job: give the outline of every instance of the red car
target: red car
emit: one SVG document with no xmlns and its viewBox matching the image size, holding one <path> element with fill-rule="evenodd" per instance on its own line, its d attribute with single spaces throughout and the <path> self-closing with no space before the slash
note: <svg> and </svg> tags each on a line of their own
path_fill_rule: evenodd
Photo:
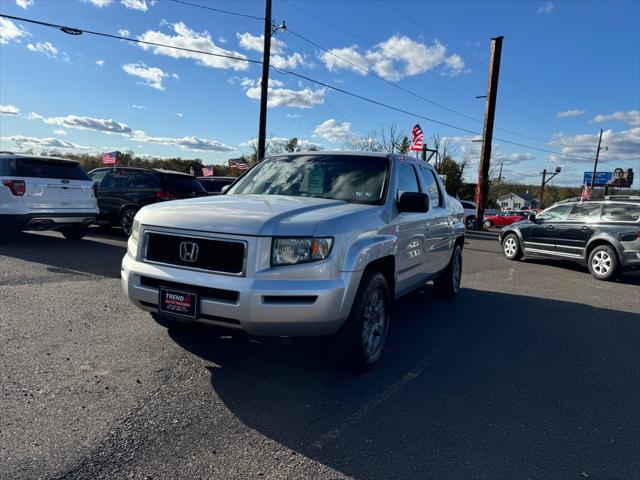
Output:
<svg viewBox="0 0 640 480">
<path fill-rule="evenodd" d="M 486 229 L 496 226 L 502 227 L 503 226 L 510 225 L 514 223 L 525 219 L 528 212 L 518 211 L 507 211 L 492 215 L 485 215 L 484 218 L 484 224 L 483 224 Z"/>
</svg>

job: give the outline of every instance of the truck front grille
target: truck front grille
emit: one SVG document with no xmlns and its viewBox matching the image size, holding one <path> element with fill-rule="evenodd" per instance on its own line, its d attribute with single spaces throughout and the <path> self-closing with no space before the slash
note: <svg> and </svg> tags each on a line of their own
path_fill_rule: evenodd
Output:
<svg viewBox="0 0 640 480">
<path fill-rule="evenodd" d="M 245 246 L 244 242 L 215 239 L 198 238 L 148 232 L 146 240 L 145 261 L 174 265 L 181 267 L 191 268 L 235 275 L 240 275 L 244 273 Z M 181 245 L 184 242 L 197 245 L 197 254 L 194 261 L 185 260 L 181 256 Z M 194 248 L 188 245 L 190 251 Z"/>
</svg>

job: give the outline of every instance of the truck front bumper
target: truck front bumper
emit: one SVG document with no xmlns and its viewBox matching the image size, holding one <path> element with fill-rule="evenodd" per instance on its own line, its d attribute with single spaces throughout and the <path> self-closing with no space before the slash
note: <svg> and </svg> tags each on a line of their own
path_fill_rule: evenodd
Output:
<svg viewBox="0 0 640 480">
<path fill-rule="evenodd" d="M 348 317 L 358 286 L 362 272 L 343 272 L 339 278 L 316 280 L 305 280 L 265 279 L 228 276 L 155 265 L 135 260 L 127 254 L 123 259 L 121 269 L 121 281 L 123 290 L 135 305 L 145 311 L 158 312 L 159 287 L 163 286 L 199 293 L 198 322 L 239 329 L 256 336 L 319 336 L 334 334 Z M 234 299 L 224 298 L 214 298 L 218 290 L 233 293 Z"/>
</svg>

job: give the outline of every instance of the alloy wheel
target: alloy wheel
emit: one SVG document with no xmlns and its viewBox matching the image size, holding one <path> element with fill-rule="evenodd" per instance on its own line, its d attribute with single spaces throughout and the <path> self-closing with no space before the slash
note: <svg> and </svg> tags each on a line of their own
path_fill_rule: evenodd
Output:
<svg viewBox="0 0 640 480">
<path fill-rule="evenodd" d="M 605 251 L 599 251 L 595 253 L 592 259 L 592 267 L 594 272 L 599 275 L 606 275 L 611 270 L 612 266 L 612 260 L 609 254 Z"/>
<path fill-rule="evenodd" d="M 514 256 L 516 254 L 517 250 L 517 244 L 514 238 L 510 237 L 504 242 L 504 246 L 503 247 L 505 255 L 510 258 Z"/>
<path fill-rule="evenodd" d="M 384 343 L 384 338 L 386 334 L 387 320 L 387 309 L 384 295 L 378 288 L 371 293 L 363 313 L 364 318 L 362 330 L 362 343 L 364 352 L 369 359 L 373 359 L 378 356 Z"/>
</svg>

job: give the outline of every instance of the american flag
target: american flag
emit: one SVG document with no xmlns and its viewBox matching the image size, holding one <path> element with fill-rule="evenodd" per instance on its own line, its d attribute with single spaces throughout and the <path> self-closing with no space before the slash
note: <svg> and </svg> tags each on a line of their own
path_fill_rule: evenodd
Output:
<svg viewBox="0 0 640 480">
<path fill-rule="evenodd" d="M 586 200 L 590 200 L 591 191 L 587 183 L 585 183 L 581 194 L 581 201 Z"/>
<path fill-rule="evenodd" d="M 213 176 L 213 167 L 211 166 L 203 166 L 202 169 L 202 176 L 208 177 L 209 176 Z"/>
<path fill-rule="evenodd" d="M 240 170 L 245 171 L 249 169 L 249 165 L 247 163 L 244 159 L 240 158 L 241 159 L 232 159 L 228 160 L 228 164 L 229 168 L 235 168 Z"/>
<path fill-rule="evenodd" d="M 423 147 L 424 134 L 419 124 L 416 124 L 412 130 L 412 138 L 410 150 L 415 151 L 422 151 Z"/>
<path fill-rule="evenodd" d="M 115 165 L 116 163 L 117 152 L 110 152 L 106 153 L 103 153 L 102 158 L 103 164 L 106 165 Z"/>
</svg>

